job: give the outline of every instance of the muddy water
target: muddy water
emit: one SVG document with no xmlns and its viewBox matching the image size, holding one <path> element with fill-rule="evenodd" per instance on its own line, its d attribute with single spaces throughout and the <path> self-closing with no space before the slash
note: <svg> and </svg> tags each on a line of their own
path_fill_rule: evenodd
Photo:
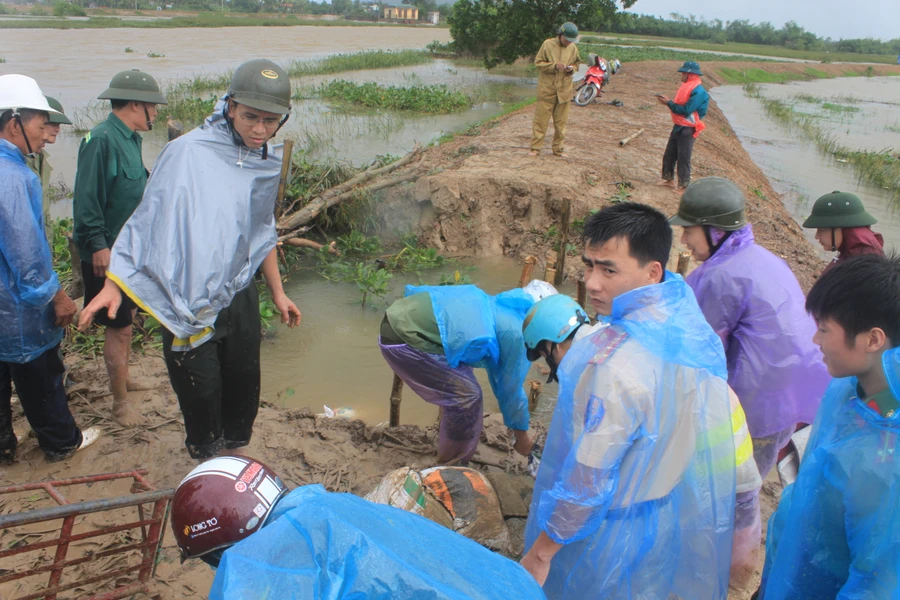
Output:
<svg viewBox="0 0 900 600">
<path fill-rule="evenodd" d="M 713 89 L 711 94 L 754 161 L 768 177 L 797 222 L 803 223 L 817 197 L 834 190 L 849 191 L 859 195 L 866 207 L 880 222 L 872 228 L 884 235 L 887 249 L 900 249 L 900 217 L 888 191 L 859 181 L 852 167 L 820 153 L 813 144 L 801 139 L 767 116 L 759 101 L 746 97 L 739 86 L 722 86 Z M 848 78 L 782 85 L 774 84 L 760 86 L 765 97 L 779 99 L 792 103 L 795 109 L 816 116 L 818 125 L 830 133 L 841 145 L 854 149 L 880 151 L 887 148 L 900 151 L 900 78 Z M 825 102 L 849 107 L 851 111 L 834 111 L 822 107 Z M 824 102 L 812 102 L 795 98 L 799 94 L 809 95 Z M 814 238 L 814 230 L 804 230 L 808 238 L 820 249 Z M 821 256 L 830 258 L 833 254 L 823 252 Z"/>
<path fill-rule="evenodd" d="M 276 337 L 262 347 L 262 394 L 265 399 L 279 406 L 309 406 L 318 412 L 324 412 L 323 405 L 351 410 L 354 416 L 372 424 L 387 421 L 393 373 L 382 357 L 376 341 L 386 305 L 401 295 L 406 284 L 437 284 L 443 274 L 458 270 L 490 294 L 516 287 L 521 267 L 516 260 L 501 258 L 456 261 L 450 267 L 424 272 L 420 275 L 398 276 L 392 280 L 392 293 L 373 307 L 362 308 L 355 284 L 339 284 L 326 281 L 311 271 L 300 271 L 286 285 L 286 290 L 304 314 L 302 326 L 292 331 L 278 325 Z M 437 409 L 426 403 L 409 390 L 404 390 L 401 423 L 432 424 L 437 416 Z M 498 406 L 483 369 L 475 369 L 483 389 L 485 410 L 497 412 Z M 556 399 L 556 384 L 545 384 L 538 412 L 543 415 Z M 533 366 L 528 378 L 545 381 L 537 366 Z M 574 289 L 562 288 L 566 293 L 574 293 Z"/>
</svg>

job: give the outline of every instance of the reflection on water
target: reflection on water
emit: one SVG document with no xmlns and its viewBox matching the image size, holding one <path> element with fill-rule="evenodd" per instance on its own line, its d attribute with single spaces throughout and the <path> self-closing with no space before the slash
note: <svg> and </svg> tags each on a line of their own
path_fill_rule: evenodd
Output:
<svg viewBox="0 0 900 600">
<path fill-rule="evenodd" d="M 759 101 L 746 97 L 739 86 L 722 86 L 712 89 L 711 94 L 754 161 L 769 178 L 795 220 L 800 224 L 807 217 L 815 200 L 820 196 L 835 190 L 848 191 L 859 195 L 866 207 L 879 221 L 872 229 L 883 234 L 887 250 L 900 247 L 900 222 L 890 192 L 859 181 L 852 167 L 819 153 L 814 145 L 798 138 L 767 116 Z M 839 144 L 854 149 L 881 151 L 887 149 L 900 150 L 900 77 L 852 78 L 760 86 L 764 96 L 790 102 L 796 110 L 820 116 L 816 123 L 835 137 Z M 814 230 L 804 230 L 809 240 L 821 250 L 814 238 Z M 822 108 L 825 102 L 851 110 Z M 821 251 L 822 256 L 831 258 L 832 254 Z"/>
<path fill-rule="evenodd" d="M 354 284 L 329 283 L 311 271 L 301 271 L 286 284 L 286 290 L 303 312 L 303 323 L 298 329 L 289 330 L 279 325 L 275 339 L 262 347 L 262 393 L 265 400 L 288 407 L 310 406 L 317 412 L 323 412 L 322 405 L 353 409 L 356 416 L 372 424 L 388 420 L 389 398 L 393 375 L 381 355 L 376 341 L 386 305 L 401 295 L 406 284 L 434 284 L 440 281 L 441 275 L 458 269 L 488 293 L 494 294 L 516 287 L 522 266 L 517 260 L 501 258 L 461 260 L 445 268 L 424 272 L 420 275 L 397 275 L 392 282 L 393 292 L 378 309 L 360 307 L 360 296 Z M 432 424 L 438 416 L 436 409 L 405 388 L 401 413 L 401 423 Z M 484 369 L 475 369 L 484 392 L 485 411 L 499 411 Z M 556 386 L 545 384 L 542 405 L 555 401 Z M 533 366 L 528 378 L 546 381 L 537 366 Z M 565 286 L 564 291 L 574 293 Z"/>
</svg>

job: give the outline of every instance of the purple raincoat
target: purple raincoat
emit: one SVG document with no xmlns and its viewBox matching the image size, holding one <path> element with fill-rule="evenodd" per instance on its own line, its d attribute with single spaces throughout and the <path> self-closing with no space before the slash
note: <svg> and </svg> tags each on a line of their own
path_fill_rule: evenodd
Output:
<svg viewBox="0 0 900 600">
<path fill-rule="evenodd" d="M 769 436 L 800 423 L 812 423 L 822 396 L 830 378 L 819 350 L 811 341 L 817 326 L 805 310 L 805 298 L 796 278 L 785 261 L 755 243 L 751 227 L 747 225 L 730 236 L 713 256 L 686 277 L 707 320 L 722 340 L 727 358 L 728 382 L 737 394 L 745 412 L 750 433 L 754 439 Z"/>
</svg>

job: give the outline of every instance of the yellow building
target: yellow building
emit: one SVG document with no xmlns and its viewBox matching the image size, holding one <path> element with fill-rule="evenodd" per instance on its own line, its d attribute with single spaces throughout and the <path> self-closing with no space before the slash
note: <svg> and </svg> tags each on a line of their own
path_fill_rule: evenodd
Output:
<svg viewBox="0 0 900 600">
<path fill-rule="evenodd" d="M 418 8 L 414 6 L 404 4 L 386 5 L 383 6 L 383 17 L 386 19 L 413 20 L 418 20 Z"/>
</svg>

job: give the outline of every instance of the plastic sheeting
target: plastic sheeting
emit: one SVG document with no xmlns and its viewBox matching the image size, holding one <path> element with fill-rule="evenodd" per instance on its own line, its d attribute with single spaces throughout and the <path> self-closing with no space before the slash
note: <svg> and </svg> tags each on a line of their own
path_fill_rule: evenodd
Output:
<svg viewBox="0 0 900 600">
<path fill-rule="evenodd" d="M 217 571 L 210 594 L 212 600 L 366 599 L 376 600 L 485 599 L 514 598 L 524 600 L 544 598 L 544 594 L 531 576 L 519 565 L 429 520 L 393 507 L 371 503 L 350 494 L 328 493 L 319 484 L 297 488 L 280 501 L 265 528 L 227 550 Z"/>
<path fill-rule="evenodd" d="M 900 524 L 896 512 L 900 490 L 900 453 L 898 447 L 900 412 L 889 418 L 881 416 L 856 397 L 857 378 L 835 379 L 825 394 L 795 483 L 785 489 L 778 509 L 769 522 L 761 599 L 819 600 L 826 598 L 880 600 L 900 598 Z M 900 397 L 900 349 L 895 348 L 882 355 L 885 372 L 895 397 Z"/>
<path fill-rule="evenodd" d="M 554 558 L 544 590 L 549 598 L 666 599 L 672 594 L 694 600 L 723 599 L 727 596 L 735 503 L 734 449 L 724 356 L 718 339 L 703 318 L 691 291 L 680 277 L 667 273 L 666 282 L 633 290 L 614 299 L 609 325 L 574 343 L 560 365 L 560 392 L 538 474 L 526 532 L 526 548 L 530 548 L 541 531 L 563 546 Z"/>
<path fill-rule="evenodd" d="M 169 143 L 160 154 L 145 190 L 142 202 L 122 229 L 113 247 L 109 275 L 142 308 L 153 315 L 177 338 L 172 350 L 184 351 L 194 348 L 211 338 L 217 314 L 230 304 L 235 294 L 252 283 L 252 278 L 276 243 L 274 208 L 280 172 L 281 154 L 270 149 L 267 160 L 263 160 L 261 151 L 247 149 L 235 143 L 229 127 L 223 116 L 221 101 L 214 114 L 200 127 Z"/>
<path fill-rule="evenodd" d="M 724 344 L 728 369 L 728 381 L 739 397 L 747 417 L 750 433 L 755 438 L 769 436 L 800 423 L 811 423 L 829 379 L 820 351 L 812 342 L 816 327 L 814 321 L 805 311 L 805 297 L 793 273 L 785 262 L 767 250 L 755 244 L 750 225 L 730 235 L 715 254 L 687 276 L 687 282 L 693 290 L 706 318 Z"/>
<path fill-rule="evenodd" d="M 511 290 L 492 297 L 474 285 L 456 286 L 407 286 L 405 296 L 426 292 L 430 294 L 447 361 L 452 368 L 464 365 L 486 369 L 491 387 L 497 399 L 507 427 L 518 430 L 527 430 L 529 426 L 528 402 L 523 386 L 530 364 L 526 356 L 522 327 L 524 319 L 534 302 L 532 297 L 520 289 Z"/>
<path fill-rule="evenodd" d="M 52 300 L 60 288 L 58 278 L 52 267 L 50 248 L 44 235 L 42 209 L 42 190 L 39 178 L 27 167 L 25 157 L 17 147 L 5 140 L 0 140 L 0 253 L 0 362 L 27 363 L 59 344 L 63 336 L 63 329 L 55 326 L 55 315 Z"/>
</svg>

